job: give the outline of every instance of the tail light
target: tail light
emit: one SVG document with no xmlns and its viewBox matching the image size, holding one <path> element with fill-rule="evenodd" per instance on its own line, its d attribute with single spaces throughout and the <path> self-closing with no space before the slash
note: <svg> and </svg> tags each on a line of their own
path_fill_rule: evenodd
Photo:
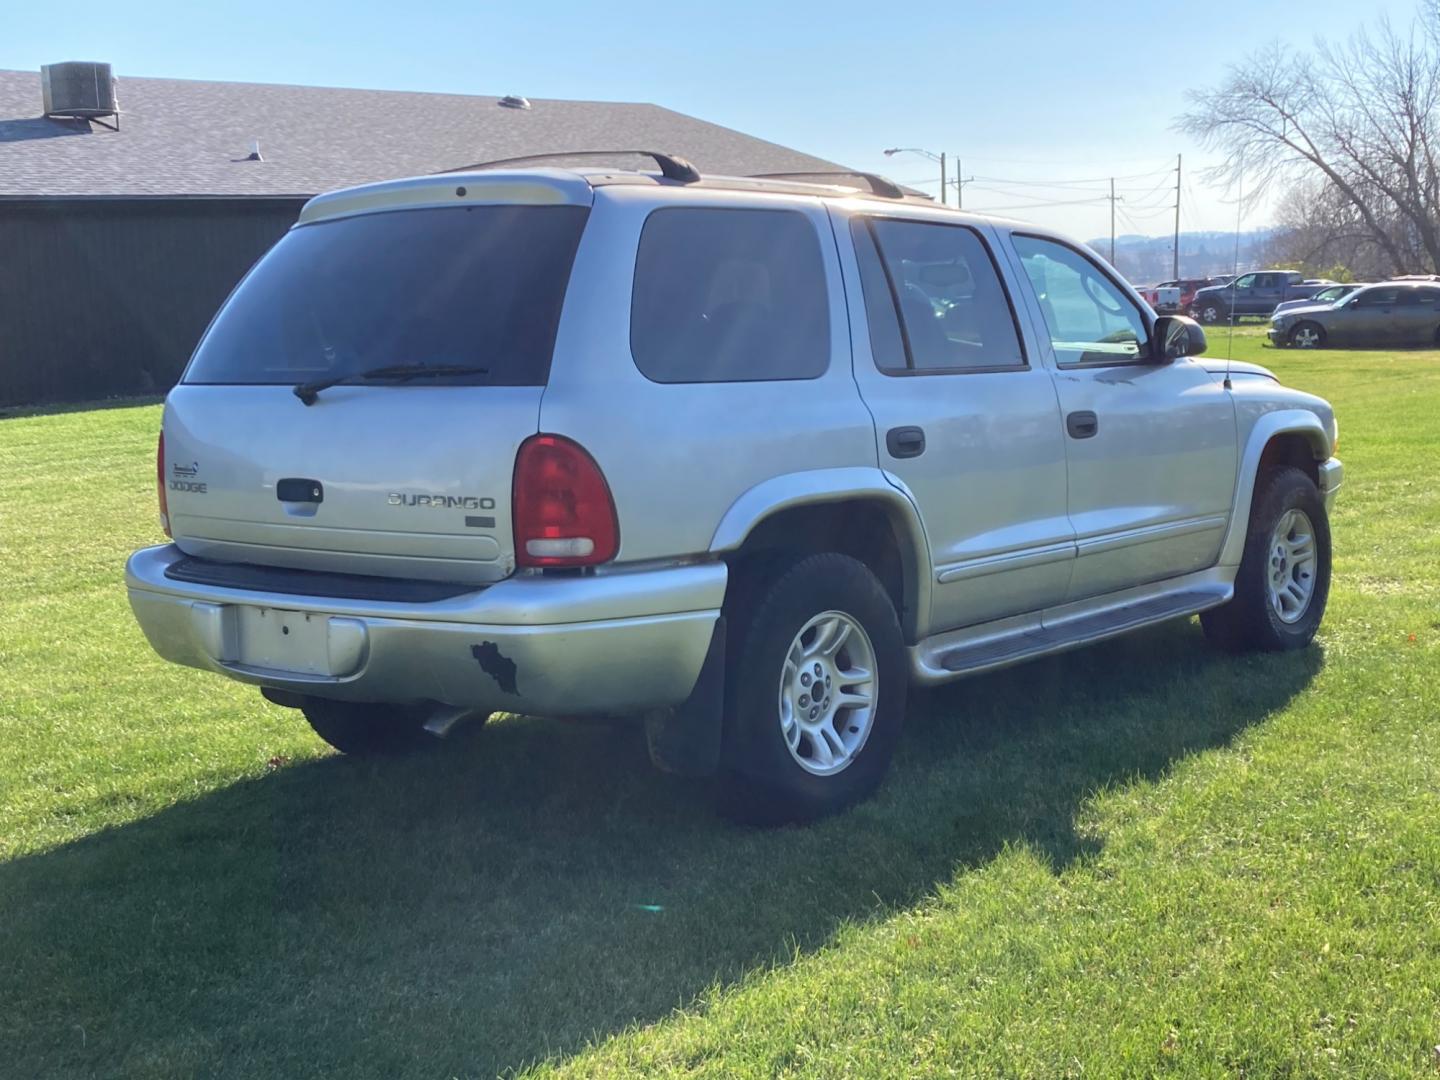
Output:
<svg viewBox="0 0 1440 1080">
<path fill-rule="evenodd" d="M 159 435 L 156 454 L 156 469 L 159 518 L 161 526 L 166 536 L 173 538 L 169 521 L 165 471 L 164 434 L 162 429 Z"/>
<path fill-rule="evenodd" d="M 540 434 L 525 440 L 517 455 L 513 488 L 513 525 L 517 565 L 523 567 L 580 567 L 596 565 L 613 559 L 619 550 L 619 531 L 613 499 L 605 477 L 592 457 L 575 442 L 556 435 Z"/>
</svg>

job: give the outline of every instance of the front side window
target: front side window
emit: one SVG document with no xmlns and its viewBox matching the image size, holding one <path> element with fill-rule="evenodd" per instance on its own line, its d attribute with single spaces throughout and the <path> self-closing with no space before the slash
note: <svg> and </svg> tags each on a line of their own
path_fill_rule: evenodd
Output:
<svg viewBox="0 0 1440 1080">
<path fill-rule="evenodd" d="M 975 232 L 964 226 L 883 218 L 853 219 L 851 227 L 859 265 L 875 363 L 885 373 L 994 371 L 1023 368 L 1026 364 L 1012 309 L 987 248 Z"/>
<path fill-rule="evenodd" d="M 1248 274 L 1240 277 L 1233 282 L 1234 288 L 1244 289 L 1254 287 L 1257 283 L 1258 274 Z"/>
<path fill-rule="evenodd" d="M 486 369 L 477 373 L 425 379 L 427 384 L 545 385 L 572 264 L 589 209 L 571 206 L 481 205 L 381 212 L 294 227 L 267 253 L 231 296 L 199 346 L 183 381 L 190 384 L 279 384 L 357 376 L 372 369 L 400 365 L 450 365 Z"/>
<path fill-rule="evenodd" d="M 672 207 L 651 212 L 642 231 L 635 269 L 631 315 L 631 351 L 639 370 L 654 382 L 669 383 L 816 379 L 827 369 L 830 351 L 828 292 L 820 243 L 811 220 L 798 211 Z"/>
<path fill-rule="evenodd" d="M 1145 360 L 1149 351 L 1149 333 L 1141 312 L 1098 264 L 1074 249 L 1054 241 L 1017 234 L 1012 239 L 1038 299 L 1059 365 L 1132 363 Z"/>
<path fill-rule="evenodd" d="M 1395 304 L 1399 290 L 1395 288 L 1377 288 L 1360 291 L 1357 295 L 1355 303 L 1360 307 L 1372 307 L 1389 306 Z"/>
</svg>

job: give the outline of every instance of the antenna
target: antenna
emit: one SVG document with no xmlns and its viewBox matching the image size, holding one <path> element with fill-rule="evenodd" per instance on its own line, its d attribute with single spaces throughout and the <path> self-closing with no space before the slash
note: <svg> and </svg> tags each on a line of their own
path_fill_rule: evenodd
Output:
<svg viewBox="0 0 1440 1080">
<path fill-rule="evenodd" d="M 1235 326 L 1234 300 L 1237 294 L 1235 282 L 1238 278 L 1238 268 L 1241 226 L 1243 214 L 1243 158 L 1237 182 L 1237 213 L 1234 243 L 1234 253 L 1232 265 L 1232 279 L 1230 286 L 1232 293 L 1229 316 L 1229 330 L 1227 342 L 1226 368 L 1223 387 L 1228 391 L 1233 389 L 1231 378 L 1231 367 Z"/>
</svg>

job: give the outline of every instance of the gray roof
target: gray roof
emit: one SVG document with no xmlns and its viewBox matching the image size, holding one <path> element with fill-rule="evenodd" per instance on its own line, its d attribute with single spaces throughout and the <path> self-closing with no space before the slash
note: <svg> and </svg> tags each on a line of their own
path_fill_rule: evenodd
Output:
<svg viewBox="0 0 1440 1080">
<path fill-rule="evenodd" d="M 651 104 L 532 99 L 529 111 L 499 107 L 497 98 L 463 95 L 117 77 L 120 131 L 84 121 L 44 119 L 39 72 L 0 70 L 0 198 L 63 196 L 306 196 L 351 184 L 437 171 L 487 160 L 562 150 L 629 148 L 661 150 L 690 159 L 702 173 L 742 174 L 839 168 L 833 163 Z M 246 161 L 253 140 L 258 140 L 263 161 Z"/>
</svg>

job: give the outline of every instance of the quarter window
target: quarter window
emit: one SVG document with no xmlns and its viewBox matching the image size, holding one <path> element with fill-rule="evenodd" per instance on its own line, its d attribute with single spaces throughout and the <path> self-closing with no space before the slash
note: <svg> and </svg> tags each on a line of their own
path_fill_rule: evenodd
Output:
<svg viewBox="0 0 1440 1080">
<path fill-rule="evenodd" d="M 878 368 L 888 373 L 923 372 L 968 372 L 1020 369 L 1026 365 L 1011 306 L 987 248 L 975 232 L 964 226 L 880 218 L 852 220 L 852 234 L 859 263 L 873 355 Z"/>
<path fill-rule="evenodd" d="M 1141 363 L 1149 351 L 1149 334 L 1143 315 L 1124 292 L 1092 260 L 1066 245 L 1032 236 L 1014 235 L 1013 241 L 1040 304 L 1056 357 L 1060 365 Z"/>
<path fill-rule="evenodd" d="M 830 350 L 828 291 L 819 240 L 810 219 L 797 211 L 674 207 L 652 212 L 642 231 L 635 270 L 631 318 L 631 349 L 639 371 L 656 382 L 675 383 L 812 379 L 826 371 Z"/>
</svg>

